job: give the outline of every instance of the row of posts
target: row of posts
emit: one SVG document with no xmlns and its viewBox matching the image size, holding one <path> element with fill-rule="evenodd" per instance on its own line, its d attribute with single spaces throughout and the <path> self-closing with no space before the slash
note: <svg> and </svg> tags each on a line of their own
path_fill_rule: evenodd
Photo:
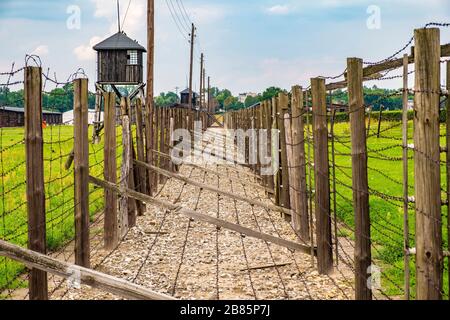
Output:
<svg viewBox="0 0 450 320">
<path fill-rule="evenodd" d="M 275 204 L 293 210 L 289 220 L 302 241 L 311 243 L 312 252 L 316 251 L 318 272 L 329 275 L 333 270 L 332 218 L 330 180 L 329 141 L 326 84 L 324 78 L 312 78 L 310 90 L 304 91 L 298 86 L 293 87 L 290 94 L 282 93 L 252 108 L 229 112 L 224 115 L 227 129 L 256 129 L 268 131 L 269 138 L 267 142 L 272 160 L 277 152 L 281 161 L 279 169 L 273 176 L 261 175 L 262 183 L 273 196 Z M 415 229 L 416 249 L 412 250 L 409 243 L 409 206 L 411 202 L 406 179 L 405 196 L 405 298 L 410 299 L 410 283 L 409 256 L 416 254 L 416 296 L 418 300 L 441 299 L 443 292 L 443 244 L 442 237 L 440 155 L 441 150 L 450 150 L 450 129 L 447 123 L 447 147 L 440 147 L 439 141 L 440 137 L 439 111 L 441 91 L 440 86 L 440 32 L 438 28 L 415 29 L 415 44 L 413 57 L 405 56 L 404 63 L 406 80 L 404 86 L 404 111 L 405 115 L 404 146 L 407 162 L 409 146 L 407 136 L 408 124 L 408 64 L 415 62 L 414 153 L 416 225 Z M 362 59 L 348 58 L 346 77 L 348 91 L 352 154 L 352 180 L 355 234 L 354 246 L 355 300 L 372 300 L 372 290 L 368 283 L 372 266 L 369 198 L 367 136 L 363 84 L 365 76 Z M 310 121 L 310 111 L 312 115 L 313 137 L 305 137 L 305 123 Z M 278 130 L 280 139 L 276 144 L 270 134 L 272 128 Z M 309 139 L 314 149 L 314 158 L 305 147 L 305 143 Z M 450 199 L 450 168 L 447 164 L 447 188 Z M 314 188 L 312 182 L 311 174 L 307 175 L 307 167 L 314 167 Z M 257 173 L 261 173 L 261 163 L 251 167 Z M 450 67 L 447 65 L 447 87 L 449 87 Z M 447 102 L 447 121 L 450 120 L 449 102 Z M 261 159 L 267 155 L 258 154 L 257 158 Z M 406 163 L 405 177 L 409 174 Z M 447 163 L 450 158 L 447 151 Z"/>
<path fill-rule="evenodd" d="M 105 181 L 116 184 L 125 189 L 130 189 L 144 194 L 153 195 L 166 178 L 146 168 L 136 165 L 136 161 L 147 163 L 171 171 L 178 169 L 170 161 L 170 155 L 173 144 L 171 134 L 174 130 L 183 128 L 193 131 L 195 119 L 204 119 L 206 124 L 211 124 L 211 120 L 203 113 L 185 108 L 158 108 L 152 109 L 139 98 L 135 99 L 132 106 L 130 98 L 121 98 L 119 109 L 115 93 L 105 92 L 100 95 L 104 110 L 103 135 L 104 151 L 103 173 Z M 46 235 L 46 220 L 44 174 L 44 162 L 42 116 L 42 70 L 38 67 L 25 67 L 25 135 L 27 208 L 28 216 L 28 248 L 39 253 L 47 254 Z M 74 148 L 73 153 L 74 175 L 75 265 L 90 268 L 90 261 L 89 164 L 90 148 L 88 114 L 88 79 L 75 79 L 74 84 Z M 144 204 L 110 190 L 104 190 L 104 246 L 106 251 L 115 249 L 128 230 L 136 224 L 137 216 L 144 214 L 146 209 Z M 46 272 L 33 268 L 29 272 L 29 296 L 31 300 L 48 300 L 48 281 Z M 117 167 L 117 145 L 122 145 L 122 162 L 120 171 Z M 117 141 L 118 132 L 122 132 L 122 141 Z M 118 182 L 118 170 L 121 174 Z M 99 139 L 95 139 L 95 143 L 99 143 Z"/>
</svg>

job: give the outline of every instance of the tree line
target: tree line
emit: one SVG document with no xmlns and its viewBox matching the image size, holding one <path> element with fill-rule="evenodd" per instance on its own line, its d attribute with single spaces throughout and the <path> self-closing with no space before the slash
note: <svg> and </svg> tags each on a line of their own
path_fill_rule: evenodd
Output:
<svg viewBox="0 0 450 320">
<path fill-rule="evenodd" d="M 247 96 L 244 102 L 239 101 L 239 97 L 233 96 L 230 90 L 215 87 L 211 89 L 211 95 L 217 103 L 220 109 L 225 111 L 238 110 L 249 107 L 262 101 L 270 99 L 282 92 L 288 92 L 278 87 L 270 87 L 255 96 Z M 398 110 L 402 109 L 402 95 L 394 95 L 399 90 L 388 89 L 384 89 L 375 86 L 364 88 L 365 104 L 373 107 L 373 110 L 378 111 L 382 106 L 384 110 Z M 73 84 L 70 83 L 60 88 L 56 88 L 48 92 L 44 92 L 42 96 L 44 109 L 51 111 L 65 112 L 73 109 Z M 9 87 L 0 87 L 0 106 L 24 108 L 24 90 L 11 91 Z M 179 95 L 173 92 L 162 93 L 155 98 L 155 105 L 158 107 L 166 107 L 178 103 L 180 99 Z M 348 98 L 347 91 L 343 90 L 335 90 L 332 95 L 332 99 L 333 103 L 348 105 Z M 90 92 L 88 97 L 89 105 L 92 110 L 95 106 L 95 94 Z M 123 87 L 118 89 L 125 95 L 131 91 L 131 88 Z M 412 95 L 409 99 L 413 99 Z"/>
</svg>

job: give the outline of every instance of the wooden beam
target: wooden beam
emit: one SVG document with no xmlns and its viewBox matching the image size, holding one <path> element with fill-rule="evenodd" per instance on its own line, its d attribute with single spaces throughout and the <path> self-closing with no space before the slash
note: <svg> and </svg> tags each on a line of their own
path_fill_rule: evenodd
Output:
<svg viewBox="0 0 450 320">
<path fill-rule="evenodd" d="M 91 287 L 100 289 L 119 296 L 126 299 L 137 300 L 176 300 L 173 297 L 155 292 L 118 278 L 96 271 L 64 262 L 58 260 L 40 253 L 25 249 L 7 242 L 0 240 L 0 255 L 22 263 L 29 267 L 41 270 L 55 275 L 67 279 L 87 285 Z"/>
<path fill-rule="evenodd" d="M 311 250 L 309 246 L 302 245 L 298 243 L 276 237 L 263 233 L 220 219 L 188 209 L 182 207 L 178 205 L 159 199 L 154 198 L 137 192 L 133 190 L 120 188 L 117 184 L 110 183 L 91 176 L 90 179 L 91 183 L 114 192 L 125 195 L 129 197 L 133 197 L 138 200 L 148 203 L 163 207 L 167 209 L 194 219 L 204 222 L 251 237 L 269 242 L 289 249 L 294 250 L 308 254 L 310 254 Z"/>
<path fill-rule="evenodd" d="M 236 200 L 241 201 L 270 210 L 283 213 L 291 216 L 291 210 L 277 206 L 263 203 L 252 199 L 248 199 L 242 196 L 229 192 L 218 189 L 207 185 L 193 180 L 175 173 L 169 172 L 165 170 L 136 160 L 135 162 L 137 165 L 145 167 L 167 177 L 176 179 L 188 184 L 216 193 L 229 197 Z"/>
<path fill-rule="evenodd" d="M 397 69 L 403 67 L 404 62 L 403 58 L 395 59 L 366 67 L 363 70 L 363 75 L 364 81 L 374 80 L 378 77 L 380 73 L 393 69 Z M 347 87 L 347 80 L 343 81 L 332 83 L 328 84 L 326 87 L 327 90 L 333 90 L 345 88 Z M 450 44 L 445 44 L 440 47 L 441 51 L 440 56 L 443 57 L 450 57 Z M 409 65 L 415 62 L 414 53 L 408 56 Z"/>
</svg>

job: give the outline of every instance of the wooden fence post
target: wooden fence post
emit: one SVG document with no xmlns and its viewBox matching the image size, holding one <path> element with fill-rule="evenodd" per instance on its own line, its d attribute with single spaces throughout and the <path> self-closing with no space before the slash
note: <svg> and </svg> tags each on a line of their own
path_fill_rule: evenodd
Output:
<svg viewBox="0 0 450 320">
<path fill-rule="evenodd" d="M 26 162 L 26 180 L 27 200 L 28 222 L 28 248 L 33 251 L 46 254 L 46 227 L 44 173 L 43 148 L 42 109 L 41 100 L 42 102 L 42 72 L 41 68 L 35 67 L 26 67 L 25 72 L 25 140 Z M 30 300 L 48 300 L 48 288 L 47 273 L 34 268 L 29 272 L 29 296 Z"/>
<path fill-rule="evenodd" d="M 446 106 L 447 110 L 447 120 L 446 127 L 447 139 L 446 137 L 447 151 L 446 157 L 447 165 L 447 195 L 449 202 L 450 200 L 450 99 L 447 98 L 447 102 Z M 450 203 L 447 206 L 447 224 L 448 244 L 447 244 L 450 249 Z M 450 91 L 450 62 L 447 62 L 446 67 L 447 67 L 446 72 L 446 87 L 447 91 Z M 449 289 L 450 287 L 450 257 L 447 257 L 448 269 L 448 273 Z M 450 294 L 449 297 L 450 300 Z"/>
<path fill-rule="evenodd" d="M 440 32 L 438 28 L 415 29 L 415 114 L 414 121 L 415 167 L 416 233 L 416 286 L 417 292 L 416 296 L 418 300 L 441 300 L 443 283 L 442 277 L 443 259 L 442 238 L 440 156 L 440 135 L 439 118 L 440 88 Z"/>
<path fill-rule="evenodd" d="M 144 129 L 142 103 L 140 99 L 136 99 L 136 123 L 137 155 L 137 159 L 142 162 L 146 162 L 145 159 L 144 131 Z M 139 177 L 138 181 L 135 182 L 138 183 L 138 188 L 140 192 L 146 194 L 147 192 L 147 173 L 145 169 L 146 168 L 138 167 Z M 146 211 L 145 204 L 142 203 L 142 213 Z"/>
<path fill-rule="evenodd" d="M 154 109 L 153 105 L 154 105 L 153 101 L 146 101 L 145 124 L 145 137 L 146 159 L 148 164 L 153 165 L 153 159 L 154 123 L 153 121 L 154 117 Z M 155 173 L 151 170 L 147 170 L 147 180 L 146 184 L 147 190 L 147 194 L 151 196 L 153 195 L 154 187 L 153 180 L 154 182 L 154 177 Z"/>
<path fill-rule="evenodd" d="M 74 191 L 75 215 L 75 264 L 86 268 L 90 268 L 90 236 L 89 229 L 90 225 L 89 206 L 89 153 L 88 118 L 88 79 L 78 79 L 74 81 L 74 181 L 75 188 Z"/>
<path fill-rule="evenodd" d="M 104 133 L 105 137 L 104 148 L 104 177 L 106 181 L 113 183 L 117 183 L 117 172 L 116 149 L 116 107 L 115 105 L 116 97 L 115 93 L 108 93 L 103 93 L 104 99 Z M 106 250 L 112 250 L 118 245 L 118 225 L 117 202 L 117 194 L 109 190 L 105 190 L 105 203 L 104 236 L 104 244 Z"/>
<path fill-rule="evenodd" d="M 277 168 L 273 168 L 277 170 L 274 173 L 274 180 L 273 178 L 274 186 L 274 197 L 276 205 L 280 205 L 281 201 L 281 197 L 280 193 L 281 191 L 280 187 L 281 183 L 281 175 L 280 168 L 280 163 Z M 273 97 L 271 101 L 272 113 L 272 130 L 279 132 L 278 123 L 278 116 L 279 118 L 278 109 L 278 97 Z M 279 134 L 278 136 L 278 141 L 273 140 L 277 137 L 272 137 L 272 144 L 271 148 L 272 152 L 272 164 L 274 164 L 277 157 L 279 158 L 280 151 L 279 148 Z M 275 147 L 278 145 L 278 148 Z"/>
<path fill-rule="evenodd" d="M 320 274 L 328 274 L 332 272 L 333 268 L 333 255 L 331 225 L 330 200 L 329 167 L 328 142 L 327 113 L 326 106 L 326 93 L 325 80 L 322 78 L 313 78 L 311 82 L 313 117 L 314 145 L 314 150 L 315 192 L 316 233 L 317 243 L 317 250 L 318 270 Z"/>
<path fill-rule="evenodd" d="M 289 168 L 287 157 L 286 135 L 284 121 L 284 115 L 288 113 L 289 105 L 289 96 L 283 92 L 278 95 L 279 102 L 278 107 L 279 114 L 278 119 L 278 124 L 280 131 L 280 139 L 281 161 L 281 180 L 282 184 L 281 195 L 281 206 L 290 209 L 291 208 L 290 199 Z M 285 217 L 289 222 L 291 219 L 291 217 Z"/>
<path fill-rule="evenodd" d="M 303 241 L 310 242 L 310 233 L 308 211 L 308 201 L 306 177 L 306 166 L 305 145 L 304 126 L 303 95 L 302 88 L 298 86 L 294 86 L 292 89 L 292 98 L 291 107 L 292 111 L 291 132 L 292 141 L 291 152 L 291 160 L 289 165 L 292 173 L 288 176 L 294 175 L 291 183 L 292 187 L 290 191 L 291 205 L 295 202 L 294 210 L 295 214 L 292 216 L 292 220 L 294 228 Z"/>
<path fill-rule="evenodd" d="M 352 155 L 353 207 L 354 205 L 355 222 L 355 300 L 372 300 L 372 291 L 367 284 L 371 263 L 370 219 L 369 202 L 368 174 L 367 167 L 368 163 L 366 139 L 365 114 L 365 107 L 363 93 L 363 60 L 356 58 L 347 59 L 349 107 L 351 135 Z"/>
</svg>

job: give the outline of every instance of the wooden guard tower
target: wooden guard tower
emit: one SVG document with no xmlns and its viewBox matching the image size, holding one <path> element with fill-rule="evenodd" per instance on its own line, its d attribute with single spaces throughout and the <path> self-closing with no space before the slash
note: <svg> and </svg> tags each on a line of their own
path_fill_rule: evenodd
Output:
<svg viewBox="0 0 450 320">
<path fill-rule="evenodd" d="M 143 55 L 147 50 L 137 42 L 128 37 L 123 31 L 119 32 L 94 46 L 93 48 L 97 53 L 97 76 L 96 89 L 97 93 L 96 98 L 96 124 L 94 132 L 94 141 L 98 140 L 98 132 L 102 129 L 101 125 L 102 93 L 109 91 L 115 91 L 119 105 L 121 99 L 125 94 L 131 101 L 139 95 L 143 102 L 145 97 L 144 90 L 145 84 L 143 81 Z M 125 90 L 120 90 L 121 85 L 127 88 Z"/>
</svg>

